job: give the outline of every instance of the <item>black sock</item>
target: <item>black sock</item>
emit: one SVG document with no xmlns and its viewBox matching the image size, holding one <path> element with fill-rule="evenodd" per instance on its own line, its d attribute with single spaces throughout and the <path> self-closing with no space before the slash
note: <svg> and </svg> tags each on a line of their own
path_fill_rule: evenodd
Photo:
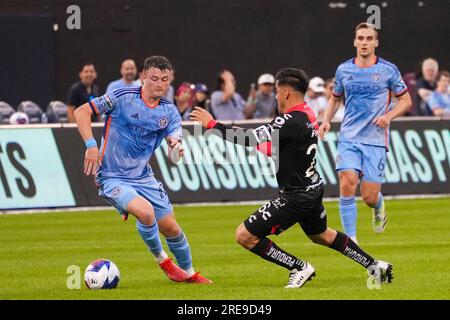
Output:
<svg viewBox="0 0 450 320">
<path fill-rule="evenodd" d="M 269 238 L 263 237 L 259 241 L 250 251 L 261 257 L 266 260 L 279 265 L 289 270 L 297 269 L 298 270 L 302 270 L 305 266 L 305 262 L 286 252 L 278 247 L 275 243 L 268 239 Z"/>
<path fill-rule="evenodd" d="M 339 252 L 353 260 L 366 268 L 370 267 L 374 262 L 374 258 L 369 255 L 364 251 L 349 237 L 343 233 L 337 230 L 337 235 L 334 241 L 329 247 Z"/>
</svg>

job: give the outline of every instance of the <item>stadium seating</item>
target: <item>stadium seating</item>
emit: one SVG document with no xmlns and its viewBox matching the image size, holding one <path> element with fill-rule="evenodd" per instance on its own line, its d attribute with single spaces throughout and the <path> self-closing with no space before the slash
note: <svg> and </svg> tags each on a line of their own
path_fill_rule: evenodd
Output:
<svg viewBox="0 0 450 320">
<path fill-rule="evenodd" d="M 22 101 L 18 106 L 16 111 L 23 112 L 29 117 L 29 123 L 32 124 L 47 123 L 47 116 L 37 104 L 31 101 Z"/>
<path fill-rule="evenodd" d="M 11 115 L 15 113 L 15 111 L 13 107 L 7 103 L 3 101 L 0 101 L 0 125 L 9 124 L 9 119 L 11 116 Z"/>
<path fill-rule="evenodd" d="M 51 123 L 66 123 L 68 122 L 67 111 L 67 105 L 64 103 L 60 101 L 51 101 L 47 107 L 47 112 L 48 122 Z"/>
</svg>

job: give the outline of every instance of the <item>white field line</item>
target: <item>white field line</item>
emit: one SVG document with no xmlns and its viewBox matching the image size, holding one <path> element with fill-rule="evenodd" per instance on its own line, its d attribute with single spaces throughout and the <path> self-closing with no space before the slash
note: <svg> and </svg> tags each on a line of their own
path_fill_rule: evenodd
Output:
<svg viewBox="0 0 450 320">
<path fill-rule="evenodd" d="M 109 206 L 96 206 L 94 207 L 66 207 L 54 208 L 32 209 L 10 210 L 0 210 L 0 215 L 23 214 L 50 213 L 48 212 L 83 212 L 96 211 L 113 210 L 113 207 Z M 269 200 L 263 200 L 259 201 L 247 201 L 225 202 L 204 202 L 198 203 L 178 204 L 174 204 L 174 207 L 191 207 L 222 206 L 251 205 L 261 205 L 267 202 Z M 388 196 L 384 196 L 385 199 L 390 200 L 413 199 L 428 199 L 449 198 L 450 194 L 442 194 L 438 195 L 406 195 Z M 339 198 L 323 198 L 324 202 L 330 202 L 339 200 Z"/>
</svg>

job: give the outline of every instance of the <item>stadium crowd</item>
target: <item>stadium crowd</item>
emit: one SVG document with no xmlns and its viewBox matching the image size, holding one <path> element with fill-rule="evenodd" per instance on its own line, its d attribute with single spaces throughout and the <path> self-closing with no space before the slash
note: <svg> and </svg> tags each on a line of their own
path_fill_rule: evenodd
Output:
<svg viewBox="0 0 450 320">
<path fill-rule="evenodd" d="M 269 73 L 260 74 L 256 83 L 252 83 L 246 99 L 238 92 L 237 83 L 231 70 L 222 70 L 217 77 L 215 87 L 211 90 L 206 84 L 184 81 L 175 89 L 173 85 L 175 78 L 175 73 L 171 74 L 171 85 L 165 97 L 177 106 L 183 120 L 189 121 L 189 116 L 194 106 L 199 106 L 211 112 L 217 120 L 236 120 L 273 118 L 277 113 L 277 103 L 274 91 L 275 81 L 274 76 Z M 96 83 L 97 75 L 94 63 L 84 63 L 79 73 L 79 80 L 69 88 L 66 102 L 56 101 L 51 101 L 45 110 L 32 101 L 24 101 L 14 108 L 6 102 L 0 100 L 0 124 L 54 123 L 74 122 L 73 112 L 78 107 L 103 93 Z M 450 116 L 450 73 L 446 71 L 439 71 L 439 63 L 430 57 L 421 62 L 420 71 L 404 73 L 403 77 L 413 101 L 413 105 L 407 116 L 432 116 L 441 117 Z M 319 121 L 322 119 L 334 86 L 334 78 L 324 79 L 316 76 L 311 78 L 305 100 L 313 109 Z M 111 81 L 105 91 L 109 91 L 123 87 L 141 86 L 141 74 L 134 60 L 127 59 L 122 62 L 120 69 L 120 79 Z M 342 105 L 334 118 L 335 122 L 343 120 L 345 105 Z M 396 100 L 393 96 L 391 102 L 391 107 L 395 106 Z M 93 121 L 102 121 L 99 117 Z"/>
</svg>

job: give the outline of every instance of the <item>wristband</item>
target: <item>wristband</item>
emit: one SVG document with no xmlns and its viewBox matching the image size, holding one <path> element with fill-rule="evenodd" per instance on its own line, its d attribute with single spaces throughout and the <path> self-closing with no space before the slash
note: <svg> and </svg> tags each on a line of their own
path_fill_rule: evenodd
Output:
<svg viewBox="0 0 450 320">
<path fill-rule="evenodd" d="M 91 139 L 87 139 L 85 142 L 85 145 L 87 149 L 94 147 L 97 147 L 97 143 L 95 139 L 93 138 L 89 138 Z"/>
</svg>

